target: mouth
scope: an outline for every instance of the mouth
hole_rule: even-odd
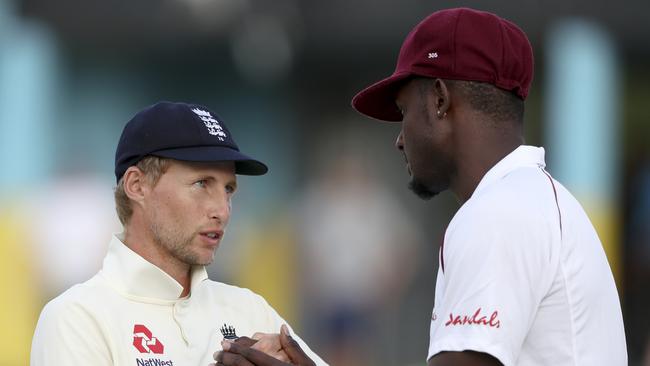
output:
[[[217,245],[220,241],[223,236],[223,230],[209,230],[205,231],[199,232],[202,239],[210,245]]]

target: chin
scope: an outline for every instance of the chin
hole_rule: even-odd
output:
[[[189,253],[182,256],[179,258],[185,263],[191,265],[195,265],[206,266],[212,263],[214,259],[215,255],[215,250],[210,251],[206,250],[197,250],[189,254]]]
[[[424,200],[429,200],[440,193],[441,191],[432,189],[427,186],[416,179],[412,179],[409,183],[408,188],[415,194],[420,198]]]
[[[199,257],[198,260],[196,264],[206,266],[210,264],[214,261],[215,255],[215,251],[214,251],[209,254],[204,255]]]

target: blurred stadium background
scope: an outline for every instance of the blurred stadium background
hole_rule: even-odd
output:
[[[527,143],[547,146],[548,169],[569,187],[586,207],[604,243],[621,293],[631,365],[650,365],[650,29],[650,2],[639,0],[455,1],[167,0],[0,0],[0,284],[0,366],[28,365],[31,336],[42,305],[71,285],[85,280],[98,270],[111,233],[120,230],[112,204],[114,150],[123,124],[139,109],[160,100],[191,101],[207,105],[223,117],[242,149],[270,164],[270,174],[260,178],[242,177],[229,230],[209,271],[212,278],[252,289],[264,295],[297,329],[313,348],[335,366],[358,365],[425,365],[439,241],[457,205],[450,193],[425,204],[407,191],[404,163],[392,146],[400,126],[372,122],[356,114],[349,105],[354,92],[391,73],[403,38],[420,19],[439,8],[469,6],[496,13],[519,24],[528,34],[536,54],[536,72],[526,114]]]

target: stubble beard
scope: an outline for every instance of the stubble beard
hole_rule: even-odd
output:
[[[422,183],[413,177],[408,184],[408,188],[416,195],[423,200],[429,200],[439,194],[441,192],[432,190]]]
[[[214,251],[209,259],[210,260],[202,260],[198,254],[192,251],[192,242],[196,235],[194,234],[185,235],[178,230],[172,228],[164,227],[158,224],[158,220],[155,219],[151,221],[150,229],[152,234],[154,243],[158,246],[163,249],[172,257],[178,261],[188,265],[208,265],[214,260]]]

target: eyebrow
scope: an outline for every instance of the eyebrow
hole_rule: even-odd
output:
[[[218,179],[213,175],[208,173],[196,173],[190,180],[194,181],[197,180],[206,180],[215,181],[215,183]],[[235,186],[233,187],[237,187],[237,180],[236,175],[234,179],[227,179],[225,180],[225,184],[229,184]]]

